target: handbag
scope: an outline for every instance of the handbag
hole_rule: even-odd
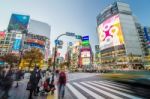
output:
[[[30,81],[27,83],[27,87],[26,90],[31,90],[32,86],[32,85]]]

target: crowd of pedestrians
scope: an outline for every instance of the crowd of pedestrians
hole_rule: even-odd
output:
[[[55,90],[56,90],[56,86],[58,90],[58,99],[63,99],[64,97],[65,91],[66,79],[66,75],[64,71],[62,69],[61,71],[57,70],[54,72],[53,72],[49,69],[48,69],[45,71],[40,70],[37,66],[36,69],[35,67],[30,76],[30,77],[29,81],[27,85],[27,90],[31,91],[30,92],[29,97],[29,99],[33,99],[33,95],[35,96],[48,94],[49,92],[52,96],[53,95]]]
[[[59,70],[51,71],[51,69],[43,70],[39,69],[39,67],[35,67],[33,71],[30,72],[30,76],[29,80],[27,84],[26,90],[29,91],[29,95],[28,99],[33,99],[33,94],[34,96],[45,95],[49,93],[50,93],[52,96],[57,88],[58,90],[58,99],[63,99],[64,97],[65,91],[66,79],[66,74],[64,70]],[[24,79],[24,76],[25,72],[21,70],[17,69],[12,69],[6,66],[7,67],[1,68],[0,69],[0,99],[8,99],[9,95],[9,91],[12,86],[13,83],[15,83],[15,86],[13,87],[18,88],[19,86],[20,80]],[[2,93],[3,91],[3,95]]]

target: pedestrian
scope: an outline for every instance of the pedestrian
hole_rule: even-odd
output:
[[[63,99],[65,94],[65,90],[66,80],[66,74],[64,70],[60,70],[62,71],[59,73],[58,86],[58,99]]]
[[[2,99],[7,99],[9,96],[8,92],[9,94],[9,89],[10,89],[13,81],[12,78],[12,73],[11,69],[10,69],[6,66],[7,67],[3,69],[2,74],[2,80],[3,82],[1,86],[2,86],[2,91],[3,89],[4,93],[2,97]]]
[[[32,99],[32,95],[34,91],[34,96],[37,96],[39,91],[38,86],[39,80],[41,79],[40,70],[39,72],[39,67],[37,67],[32,71],[29,82],[31,85],[30,93],[29,98],[30,99]]]
[[[22,74],[21,70],[17,69],[16,72],[16,83],[17,81],[15,88],[16,88],[20,85],[18,84],[21,79],[22,75]]]

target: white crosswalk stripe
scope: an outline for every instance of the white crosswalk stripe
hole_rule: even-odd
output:
[[[105,89],[118,94],[125,96],[132,99],[141,99],[141,98],[128,94],[124,93],[120,91],[115,90],[104,86],[101,86],[97,84],[91,82],[87,82],[87,83],[97,86],[97,87]]]
[[[106,82],[100,82],[102,81],[96,82],[98,81],[92,81],[101,85],[102,85],[115,89],[127,92],[132,93],[134,93],[132,91],[118,87],[114,86],[111,85]]]
[[[122,99],[122,98],[112,94],[102,90],[98,88],[97,88],[85,83],[86,82],[81,82],[82,84],[95,90],[108,96],[112,97],[114,99]]]
[[[70,84],[67,84],[67,86],[72,92],[72,94],[73,92],[78,99],[88,99],[83,95],[76,89]]]
[[[72,92],[77,99],[89,99],[89,96],[92,96],[93,98],[94,99],[104,99],[110,97],[110,99],[122,99],[126,98],[135,99],[142,99],[141,97],[134,95],[130,93],[130,92],[134,93],[132,91],[124,89],[123,87],[119,87],[113,86],[115,85],[110,83],[112,82],[108,82],[104,83],[106,81],[100,82],[102,81],[85,81],[83,82],[78,82],[68,83],[67,85],[68,89]],[[121,86],[120,84],[119,86]],[[92,99],[91,97],[90,99]]]
[[[91,91],[85,87],[77,83],[72,83],[77,86],[90,95],[96,99],[106,99],[104,97],[100,96],[97,94]]]

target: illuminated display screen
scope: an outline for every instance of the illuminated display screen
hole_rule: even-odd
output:
[[[13,46],[13,50],[18,51],[19,51],[20,47],[21,49],[21,44],[22,34],[16,34],[15,40]]]
[[[18,50],[19,51],[21,44],[21,39],[16,39],[13,46],[13,50]]]
[[[81,53],[81,57],[90,57],[90,51],[84,51],[82,52]]]
[[[29,22],[30,17],[26,15],[12,14],[9,24],[8,29],[11,30],[26,30]]]
[[[5,37],[5,32],[4,31],[0,31],[0,40],[4,39]]]
[[[100,48],[101,50],[109,48],[115,46],[124,44],[123,34],[122,31],[119,18],[119,15],[114,15],[116,16],[113,16],[110,18],[106,20],[101,24],[99,25],[98,30],[100,42]]]
[[[43,45],[44,47],[45,43],[45,42],[37,39],[27,39],[27,43],[33,43],[41,45]]]
[[[89,65],[90,63],[90,58],[82,58],[82,65]]]

